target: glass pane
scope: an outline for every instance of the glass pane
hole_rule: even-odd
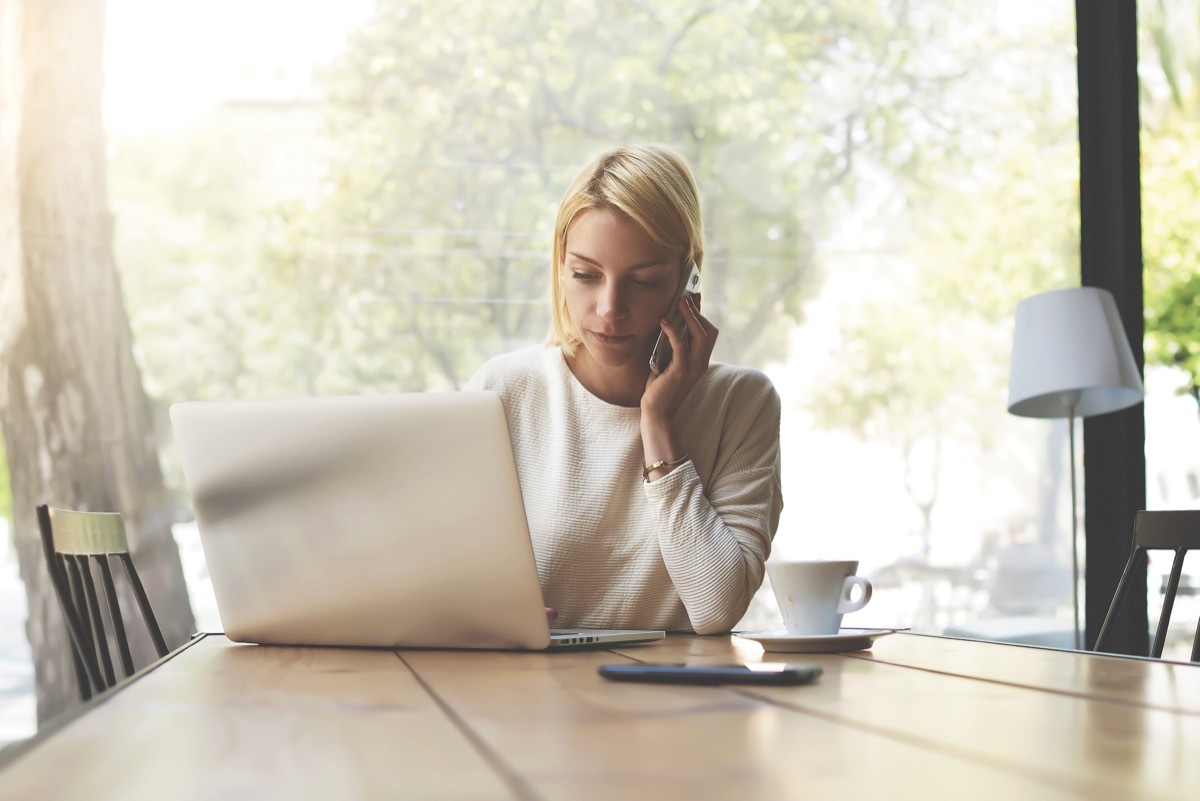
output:
[[[1067,422],[1018,419],[1005,413],[1013,309],[1019,299],[1042,291],[1078,283],[1077,121],[1072,5],[1020,3],[938,9],[935,28],[907,28],[913,60],[891,76],[900,84],[909,70],[924,79],[927,92],[898,92],[889,112],[908,124],[899,153],[868,124],[848,170],[855,184],[814,243],[821,277],[789,337],[789,358],[771,368],[794,413],[785,420],[785,478],[787,503],[776,554],[796,558],[855,557],[876,586],[875,599],[844,625],[910,626],[919,631],[1072,646],[1070,500]],[[823,83],[848,91],[839,101],[854,105],[853,78],[827,76]],[[755,623],[770,626],[775,618],[772,597],[764,592]]]
[[[211,96],[219,101],[164,125],[112,126],[112,183],[122,268],[147,388],[163,404],[186,398],[457,388],[490,355],[541,340],[547,327],[545,276],[553,212],[568,180],[590,155],[619,141],[664,141],[679,147],[695,164],[707,202],[706,302],[722,331],[717,358],[762,367],[784,397],[785,514],[775,543],[778,558],[851,556],[876,583],[876,599],[847,623],[1002,636],[1070,637],[1070,523],[1066,423],[1016,419],[1004,412],[1013,307],[1022,296],[1078,282],[1078,188],[1073,3],[931,1],[898,4],[760,2],[707,5],[568,2],[549,6],[442,1],[364,6],[343,49],[314,45],[303,58],[262,46],[240,48]],[[780,620],[765,586],[742,627],[776,628]],[[158,50],[142,71],[170,72],[171,54]],[[179,481],[169,439],[163,456]]]
[[[1151,509],[1200,508],[1200,317],[1195,313],[1200,303],[1200,111],[1200,4],[1198,0],[1170,0],[1138,4],[1142,179],[1142,218],[1145,310],[1147,507]],[[1164,656],[1188,660],[1200,610],[1200,557],[1192,553],[1185,562],[1179,597],[1173,614]],[[1150,625],[1153,630],[1162,607],[1162,593],[1172,560],[1170,554],[1154,554],[1150,562],[1147,585]]]
[[[165,470],[186,498],[164,410],[184,398],[456,389],[486,357],[541,340],[547,326],[545,280],[552,216],[565,185],[588,156],[621,141],[662,141],[676,146],[695,164],[705,196],[709,241],[704,304],[722,330],[717,358],[764,368],[782,393],[785,507],[775,546],[776,558],[853,557],[877,586],[874,601],[846,623],[1069,644],[1071,515],[1066,422],[1017,419],[1004,412],[1012,314],[1019,298],[1078,281],[1078,184],[1074,4],[1065,0],[914,0],[906,3],[796,2],[508,3],[491,0],[344,0],[183,3],[109,0],[105,100],[117,256],[146,390],[161,413],[157,431]],[[1150,181],[1178,181],[1156,219],[1200,208],[1181,193],[1194,185],[1191,106],[1170,114],[1174,95],[1194,99],[1194,65],[1173,82],[1152,79],[1162,119],[1148,114]],[[193,524],[176,528],[200,629],[219,628]],[[780,626],[768,585],[742,621],[743,629]],[[1172,492],[1197,494],[1194,446],[1189,466],[1171,468]],[[1190,233],[1171,241],[1182,249],[1200,240]],[[1189,217],[1162,229],[1188,231]]]
[[[109,0],[105,97],[116,249],[146,390],[159,408],[163,466],[185,498],[164,409],[181,399],[457,388],[490,355],[541,340],[547,325],[545,279],[552,215],[567,181],[590,155],[623,140],[673,143],[695,163],[707,204],[706,306],[722,330],[717,358],[758,366],[770,373],[783,398],[785,509],[776,541],[776,558],[854,557],[877,587],[873,603],[847,623],[1063,643],[1070,626],[1070,501],[1066,424],[1018,419],[1004,413],[1012,311],[1021,297],[1078,281],[1078,186],[1073,9],[1070,2],[919,0],[903,4],[732,2],[506,4],[489,0],[188,3]],[[200,629],[219,628],[193,524],[176,528]],[[762,587],[741,627],[776,628],[780,621],[768,586]],[[1170,127],[1146,116],[1164,143],[1185,142],[1192,123],[1180,112]],[[1170,476],[1195,499],[1195,469]]]

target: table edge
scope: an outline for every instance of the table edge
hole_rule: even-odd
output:
[[[196,632],[188,640],[110,688],[94,696],[87,701],[76,704],[43,725],[30,737],[9,744],[0,750],[0,771],[44,742],[79,718],[106,702],[111,698],[202,640],[214,634],[209,632]]]

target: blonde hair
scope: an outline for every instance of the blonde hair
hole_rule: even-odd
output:
[[[654,241],[679,258],[680,279],[693,260],[702,267],[704,247],[702,209],[697,185],[692,169],[682,156],[662,145],[632,145],[617,148],[604,153],[585,166],[569,186],[561,202],[555,224],[551,265],[552,321],[547,343],[559,346],[571,354],[581,342],[581,335],[570,319],[561,278],[561,266],[565,257],[567,230],[581,212],[592,210],[613,210],[633,221]]]

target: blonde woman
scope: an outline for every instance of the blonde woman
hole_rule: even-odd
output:
[[[627,146],[607,152],[586,166],[567,189],[556,220],[551,267],[553,322],[547,344],[493,358],[475,374],[467,388],[494,390],[503,396],[544,596],[560,627],[645,628],[712,633],[729,631],[743,615],[760,584],[781,510],[778,394],[761,371],[709,361],[719,331],[700,311],[700,293],[674,301],[692,270],[703,267],[704,247],[700,197],[692,170],[681,156],[662,146]],[[656,372],[649,365],[660,333],[670,344],[674,356]],[[683,325],[678,329],[667,319],[676,310]]]

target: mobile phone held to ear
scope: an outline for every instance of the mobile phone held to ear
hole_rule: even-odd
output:
[[[598,668],[599,674],[608,679],[622,681],[719,685],[725,684],[774,685],[796,685],[814,683],[823,672],[819,665],[792,663],[762,663],[729,665],[634,664],[603,665]]]
[[[681,299],[699,292],[701,276],[698,266],[694,260],[688,273],[680,284],[665,315],[673,327],[687,340],[689,333],[683,321],[679,308]],[[672,348],[666,334],[660,331],[649,360],[650,368],[655,375],[659,375],[669,365],[672,355]]]

